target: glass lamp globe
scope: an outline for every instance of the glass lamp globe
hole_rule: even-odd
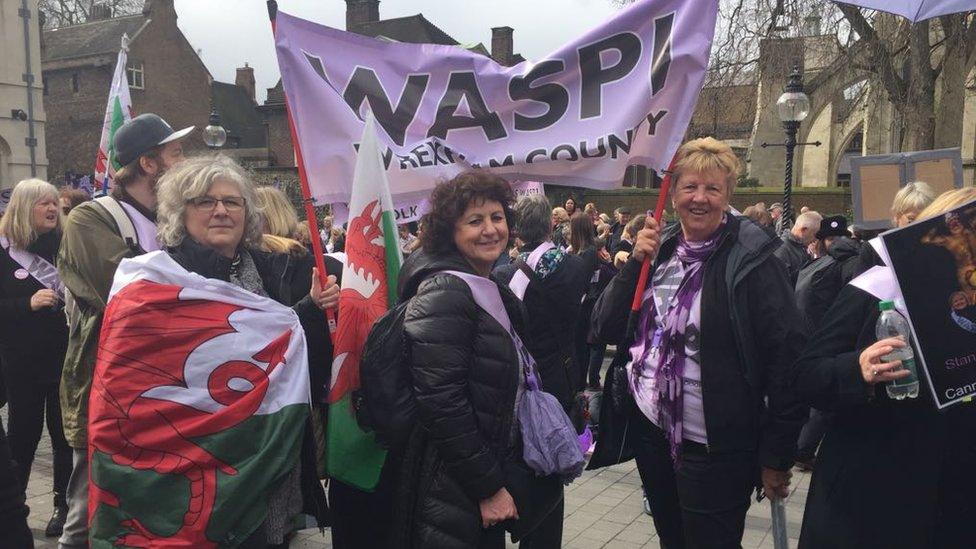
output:
[[[215,110],[210,114],[209,125],[204,128],[203,133],[203,139],[207,146],[211,148],[220,148],[226,143],[227,137],[227,132],[220,124],[220,118]]]
[[[782,94],[777,101],[777,107],[780,120],[784,122],[801,122],[809,115],[811,106],[808,96],[801,91],[797,92],[789,91]]]

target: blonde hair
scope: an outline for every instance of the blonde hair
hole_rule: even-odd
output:
[[[270,186],[260,186],[255,191],[258,205],[261,209],[265,226],[264,233],[295,240],[297,234],[299,221],[294,208],[282,191]]]
[[[891,210],[892,215],[896,218],[910,211],[920,212],[930,205],[936,197],[936,193],[927,183],[920,181],[908,183],[898,191],[894,198]]]
[[[728,195],[731,196],[735,188],[740,168],[740,161],[731,148],[724,142],[711,137],[704,137],[686,142],[678,150],[675,156],[672,174],[675,184],[680,178],[682,173],[689,172],[700,174],[715,171],[724,172],[726,176]],[[672,190],[677,186],[673,184]]]
[[[262,251],[283,254],[287,254],[295,256],[302,256],[307,254],[307,250],[299,241],[289,238],[282,237],[270,234],[262,235],[260,248]]]
[[[959,189],[951,190],[943,193],[937,197],[919,214],[918,219],[924,219],[944,214],[948,211],[967,203],[976,200],[976,188],[972,187],[965,187]]]
[[[0,219],[0,235],[5,236],[13,247],[23,250],[27,249],[39,236],[33,225],[33,207],[44,198],[52,198],[57,205],[58,219],[55,230],[60,232],[62,225],[62,218],[60,206],[58,189],[53,185],[40,179],[33,178],[23,180],[16,184],[11,194],[9,203],[4,214]]]
[[[555,207],[552,211],[552,217],[560,223],[565,222],[569,220],[569,215],[566,209],[562,207]]]
[[[158,208],[157,215],[158,239],[163,246],[171,247],[179,245],[186,238],[185,215],[187,204],[191,200],[205,195],[216,180],[224,180],[235,184],[245,200],[244,232],[241,244],[253,247],[260,247],[262,232],[262,215],[255,196],[255,186],[241,167],[231,159],[224,155],[196,157],[186,160],[167,172],[159,181],[157,193]]]

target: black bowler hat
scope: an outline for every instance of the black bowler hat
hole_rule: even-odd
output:
[[[124,166],[130,163],[156,146],[182,139],[195,129],[195,125],[175,132],[169,124],[156,114],[146,113],[133,118],[118,129],[115,134],[113,142],[117,161]]]
[[[820,227],[815,236],[818,239],[823,239],[828,237],[841,236],[849,236],[847,228],[847,219],[843,216],[838,215],[836,216],[831,216],[821,219]]]

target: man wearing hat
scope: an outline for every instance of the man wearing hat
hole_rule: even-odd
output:
[[[147,113],[134,118],[119,128],[114,137],[115,157],[122,166],[116,174],[111,195],[87,202],[73,209],[65,223],[57,267],[70,299],[66,306],[69,324],[69,342],[61,379],[60,396],[65,437],[73,450],[73,468],[68,487],[66,518],[59,542],[59,548],[87,547],[88,489],[87,442],[87,409],[100,326],[116,268],[122,260],[160,249],[155,236],[156,184],[162,174],[184,158],[181,141],[195,128],[191,127],[176,131],[158,115]]]

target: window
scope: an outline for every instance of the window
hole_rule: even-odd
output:
[[[49,91],[49,86],[48,77],[46,76],[42,76],[43,95],[48,95]]]
[[[127,69],[127,78],[130,89],[145,89],[144,82],[144,66],[141,64],[129,66]]]
[[[72,89],[74,93],[75,93],[79,92],[80,88],[80,84],[79,77],[78,73],[73,73],[72,76]]]

